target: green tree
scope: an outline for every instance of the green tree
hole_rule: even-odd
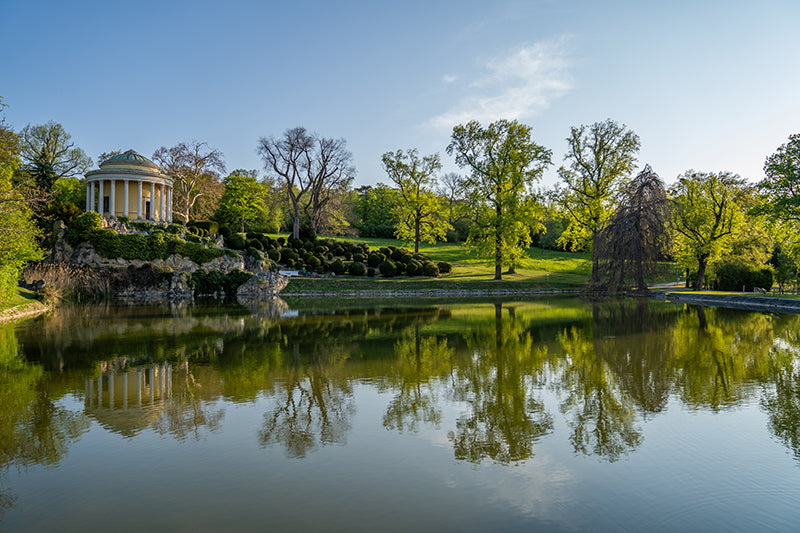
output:
[[[39,232],[34,223],[29,203],[19,188],[15,188],[12,183],[12,175],[20,166],[20,137],[9,127],[5,124],[5,117],[0,114],[0,301],[10,299],[14,293],[19,273],[29,261],[41,259],[43,255],[37,241]],[[0,99],[0,112],[4,105]]]
[[[735,234],[745,221],[744,213],[740,206],[744,181],[738,176],[728,172],[714,173],[706,173],[687,171],[671,188],[674,241],[674,254],[679,263],[689,271],[696,272],[696,276],[693,286],[696,291],[702,289],[707,267],[721,260],[729,250]]]
[[[447,148],[448,154],[455,154],[456,162],[460,167],[470,169],[471,175],[464,181],[470,196],[470,201],[476,211],[478,220],[470,234],[469,241],[477,244],[480,252],[492,256],[495,267],[495,280],[501,280],[503,265],[513,265],[522,248],[530,243],[529,225],[525,217],[530,215],[530,211],[524,208],[523,200],[533,183],[537,181],[551,161],[552,152],[531,140],[531,128],[516,121],[499,120],[484,127],[476,121],[454,127],[450,143]]]
[[[211,148],[204,142],[193,141],[190,143],[182,142],[171,148],[161,147],[155,151],[152,158],[173,180],[174,193],[173,200],[173,214],[185,225],[192,219],[202,219],[209,210],[212,214],[216,207],[216,200],[210,205],[205,205],[205,213],[198,213],[198,209],[202,204],[202,198],[217,200],[220,186],[219,173],[225,171],[222,151]]]
[[[595,237],[601,232],[614,212],[617,193],[625,185],[629,175],[633,172],[640,143],[639,136],[611,119],[604,121],[572,128],[567,140],[568,150],[564,158],[569,164],[559,169],[559,176],[563,187],[558,194],[561,204],[570,217],[569,225],[559,239],[561,244],[574,250],[591,251]],[[592,278],[596,282],[598,265],[594,260]]]
[[[245,225],[255,221],[264,215],[266,211],[265,196],[267,192],[263,184],[259,183],[257,179],[257,172],[237,169],[223,180],[225,188],[219,203],[215,217],[220,222],[239,225],[243,233],[245,229]]]
[[[399,204],[398,191],[383,183],[379,183],[373,187],[368,185],[360,187],[355,191],[357,197],[354,203],[353,213],[356,218],[353,225],[359,230],[360,236],[365,237],[394,238],[396,220],[395,215],[395,207]]]
[[[398,189],[400,202],[395,209],[398,222],[396,230],[397,237],[404,240],[413,240],[415,253],[419,252],[420,241],[431,242],[444,239],[447,231],[451,226],[440,214],[443,208],[440,198],[433,192],[436,181],[435,172],[442,167],[437,153],[420,158],[416,148],[405,151],[388,152],[381,155],[384,168],[391,180]]]
[[[766,176],[758,185],[759,190],[765,195],[765,210],[775,218],[779,218],[800,221],[800,134],[794,134],[789,136],[789,141],[779,147],[777,151],[766,159],[764,169]]]
[[[57,179],[82,175],[92,166],[92,160],[86,154],[71,141],[71,136],[66,132],[61,124],[51,121],[43,125],[27,126],[21,132],[20,154],[25,165],[25,169],[40,189],[49,192]]]

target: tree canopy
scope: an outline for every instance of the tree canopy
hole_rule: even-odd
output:
[[[591,251],[594,238],[603,228],[613,213],[617,194],[625,184],[628,177],[635,169],[636,155],[640,146],[639,136],[611,119],[605,121],[572,128],[567,140],[568,150],[564,158],[568,165],[559,168],[559,176],[564,187],[559,196],[560,201],[570,217],[570,222],[561,240],[576,250]]]
[[[696,291],[702,289],[708,265],[718,262],[729,250],[734,236],[744,222],[744,212],[740,205],[742,190],[746,184],[739,176],[729,172],[711,173],[688,171],[670,188],[672,203],[674,238],[674,253],[677,260],[688,270],[697,273],[693,286]]]
[[[777,151],[766,159],[764,169],[766,177],[759,183],[758,188],[765,196],[765,203],[766,211],[774,217],[800,221],[800,134],[794,134],[789,137],[789,141],[779,147]]]
[[[225,188],[219,203],[215,217],[220,222],[239,225],[243,233],[245,229],[245,225],[255,221],[260,217],[263,217],[266,210],[265,197],[267,192],[263,184],[258,182],[256,171],[249,171],[238,169],[222,180]]]
[[[398,222],[396,233],[398,238],[414,242],[414,252],[418,254],[420,241],[433,242],[444,239],[447,231],[451,226],[441,215],[443,203],[434,191],[436,181],[435,172],[442,167],[437,153],[421,157],[416,149],[411,149],[405,152],[401,150],[384,153],[382,157],[383,166],[399,193],[399,202],[395,209]]]
[[[21,132],[20,154],[27,172],[35,182],[37,187],[45,191],[49,192],[57,179],[67,177],[81,176],[91,167],[92,161],[71,139],[71,135],[66,132],[61,124],[51,121],[45,124],[25,127]]]
[[[484,127],[476,121],[454,127],[447,153],[455,155],[457,165],[470,171],[470,176],[465,179],[465,184],[470,193],[470,201],[476,210],[478,221],[470,235],[470,241],[477,244],[482,253],[492,256],[495,267],[495,280],[502,280],[502,268],[505,264],[512,267],[521,254],[522,248],[530,243],[529,211],[525,207],[524,197],[534,182],[538,181],[544,170],[551,162],[552,152],[532,141],[530,127],[515,121],[499,120]]]

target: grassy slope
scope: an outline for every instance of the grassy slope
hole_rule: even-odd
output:
[[[361,290],[419,290],[430,289],[463,290],[492,289],[571,288],[583,286],[590,271],[590,262],[587,254],[578,254],[557,252],[535,248],[530,249],[527,261],[512,275],[503,274],[503,281],[493,281],[494,266],[476,256],[469,247],[463,244],[438,243],[421,245],[420,251],[435,261],[447,261],[453,265],[453,271],[437,278],[427,278],[421,277],[409,278],[402,276],[392,279],[343,276],[332,278],[318,278],[292,279],[283,294],[311,291],[323,291],[327,292]],[[403,242],[390,239],[348,238],[349,242],[366,243],[373,249],[391,245],[406,246]]]
[[[40,313],[45,311],[49,308],[42,303],[34,292],[25,289],[17,288],[17,292],[10,300],[0,302],[0,323],[30,315]]]

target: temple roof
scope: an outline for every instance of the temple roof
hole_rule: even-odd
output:
[[[133,150],[129,150],[121,154],[116,155],[102,162],[99,166],[102,168],[107,165],[141,166],[149,168],[161,172],[158,166],[150,160]]]

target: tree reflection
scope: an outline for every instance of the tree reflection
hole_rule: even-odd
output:
[[[524,321],[517,318],[512,307],[507,308],[509,316],[504,319],[502,304],[496,303],[494,320],[480,322],[467,336],[467,344],[471,354],[470,360],[457,368],[457,378],[454,383],[453,399],[470,404],[470,412],[458,418],[455,430],[448,433],[456,458],[476,463],[488,458],[500,463],[509,463],[522,461],[532,456],[534,443],[553,429],[553,420],[542,404],[533,397],[533,377],[541,371],[546,361],[547,350],[541,345],[533,345],[531,334]]]
[[[783,320],[781,336],[776,338],[769,362],[769,380],[764,386],[762,404],[768,414],[769,420],[768,427],[777,439],[793,452],[795,459],[800,460],[800,326],[800,316]]]
[[[327,345],[319,342],[311,347],[311,363],[301,365],[301,352],[299,343],[294,343],[291,347],[294,366],[282,386],[278,385],[274,395],[275,406],[265,414],[259,437],[262,446],[282,444],[289,458],[302,458],[320,446],[346,443],[346,435],[351,427],[351,418],[356,409],[350,382],[339,373],[349,351],[340,345]]]
[[[582,330],[570,328],[559,335],[559,341],[566,354],[566,362],[561,377],[560,386],[568,393],[561,405],[561,412],[572,417],[568,422],[572,430],[570,440],[576,453],[594,454],[613,462],[639,446],[643,439],[641,431],[637,426],[637,416],[630,393],[622,389],[607,365],[595,352],[593,340]]]
[[[672,364],[676,370],[676,390],[688,406],[709,408],[715,410],[738,404],[755,392],[753,385],[766,377],[769,351],[773,341],[772,317],[766,314],[697,307],[687,308],[678,316],[673,332],[675,337]]]
[[[396,342],[394,351],[396,359],[389,380],[399,391],[389,404],[383,418],[383,427],[393,430],[415,432],[419,430],[419,421],[439,427],[442,415],[436,391],[439,387],[432,381],[436,377],[447,374],[450,370],[453,349],[448,346],[446,338],[440,339],[434,336],[421,337],[419,324],[415,324],[412,334],[408,334]]]

